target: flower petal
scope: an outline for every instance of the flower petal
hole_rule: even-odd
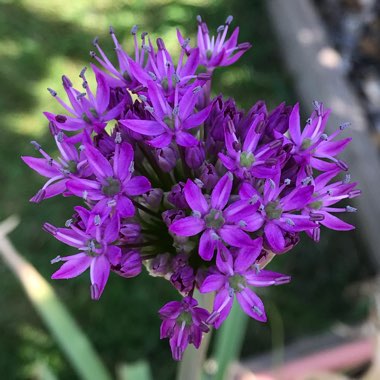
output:
[[[90,166],[97,178],[102,179],[113,177],[113,170],[109,162],[99,151],[89,144],[85,144],[85,154],[88,162]]]
[[[249,267],[253,265],[255,261],[261,252],[262,248],[263,239],[260,237],[254,240],[255,245],[251,247],[247,248],[244,248],[240,249],[238,254],[235,260],[234,267],[235,271],[237,272],[244,273]]]
[[[267,320],[263,302],[261,300],[251,289],[245,288],[240,292],[236,293],[236,297],[241,307],[246,314],[255,319],[262,322],[266,322]]]
[[[150,120],[127,119],[123,119],[125,120],[118,120],[121,124],[135,132],[148,136],[156,136],[161,134],[165,132],[165,130],[164,126],[160,123],[156,121]]]
[[[199,254],[203,260],[208,261],[209,261],[213,258],[215,249],[216,247],[216,241],[213,237],[213,232],[211,229],[207,229],[201,236],[199,243]]]
[[[269,222],[265,225],[264,230],[265,236],[268,243],[271,248],[274,252],[278,253],[284,250],[285,246],[285,240],[281,228],[276,225],[276,224],[272,222]]]
[[[128,182],[124,184],[123,189],[128,196],[134,196],[141,195],[145,193],[151,189],[151,185],[149,181],[146,177],[142,176],[136,176],[131,178]]]
[[[110,264],[108,260],[105,255],[102,255],[97,257],[93,258],[90,268],[91,288],[91,298],[94,300],[98,300],[102,294],[108,279],[110,271]]]
[[[90,267],[91,262],[92,258],[83,253],[78,254],[73,256],[60,267],[51,277],[53,279],[68,279],[79,276],[81,274]]]
[[[233,181],[233,176],[231,172],[227,172],[218,182],[212,192],[211,197],[211,202],[212,208],[220,210],[224,209],[229,199],[231,193]]]
[[[203,220],[197,217],[191,216],[174,221],[170,226],[169,229],[170,232],[177,234],[175,235],[184,236],[192,236],[196,235],[200,232],[205,228],[205,224]]]
[[[201,190],[193,181],[189,180],[185,184],[184,188],[183,193],[184,191],[185,198],[188,204],[193,211],[197,211],[201,213],[203,216],[208,210],[208,204]]]

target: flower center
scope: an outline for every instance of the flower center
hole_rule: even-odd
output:
[[[271,201],[273,202],[269,202],[265,207],[265,210],[267,217],[271,220],[280,218],[282,214],[282,209],[277,206],[279,206],[279,202],[275,201]]]
[[[308,207],[313,209],[318,210],[323,206],[323,202],[321,201],[315,201],[308,204]]]
[[[74,174],[75,173],[77,172],[77,162],[73,160],[69,160],[67,163],[67,168],[66,168],[69,172]]]
[[[312,142],[312,140],[308,138],[307,138],[303,140],[301,147],[302,150],[306,150],[307,149],[311,146]]]
[[[174,130],[174,120],[167,116],[164,117],[164,122],[170,129]]]
[[[101,191],[102,189],[103,194],[107,196],[113,196],[119,193],[121,189],[120,181],[114,178],[110,177],[106,179],[107,183],[108,184],[103,185]]]
[[[243,276],[239,275],[236,274],[236,275],[229,277],[229,279],[228,279],[230,287],[236,292],[241,292],[243,288],[245,288],[247,285],[246,280]]]
[[[181,326],[184,321],[187,326],[193,325],[192,324],[193,322],[191,313],[184,311],[186,312],[182,312],[177,319],[177,323]]]
[[[93,239],[89,239],[91,240],[88,240],[87,245],[88,249],[86,253],[89,256],[94,257],[99,256],[99,253],[97,252],[95,252],[101,248],[101,246],[98,242]]]
[[[240,156],[240,165],[243,167],[250,168],[255,161],[255,156],[250,152],[243,151]]]
[[[225,219],[223,217],[222,211],[214,209],[211,209],[211,210],[208,215],[206,215],[204,221],[205,219],[206,226],[209,228],[217,229],[221,228],[224,224],[225,223]]]

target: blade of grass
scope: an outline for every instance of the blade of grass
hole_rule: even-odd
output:
[[[146,361],[139,361],[132,364],[121,364],[118,369],[118,380],[152,380],[152,378],[148,362]]]
[[[0,224],[0,255],[11,270],[21,283],[29,299],[55,339],[80,379],[87,380],[112,380],[110,375],[89,341],[51,287],[31,264],[22,257],[16,250],[10,241],[7,236],[19,223],[18,218],[14,216],[4,221]]]
[[[248,316],[242,311],[238,303],[235,302],[228,317],[216,335],[216,339],[214,347],[214,353],[213,357],[217,364],[217,373],[213,376],[209,376],[209,379],[218,380],[222,380],[226,379],[227,372],[230,365],[233,361],[237,359],[240,353],[245,333],[248,320]]]

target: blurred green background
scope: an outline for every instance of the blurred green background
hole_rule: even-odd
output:
[[[53,271],[50,260],[59,254],[64,255],[74,253],[71,249],[60,244],[40,229],[44,220],[60,226],[70,217],[74,200],[60,198],[48,200],[39,205],[29,204],[28,199],[43,185],[43,180],[21,162],[20,155],[37,155],[29,142],[36,139],[48,152],[55,153],[42,111],[58,111],[58,106],[45,89],[49,87],[62,91],[60,76],[65,73],[79,86],[79,71],[90,62],[89,52],[93,36],[99,36],[102,47],[112,56],[112,45],[107,28],[112,25],[126,48],[133,48],[129,32],[133,24],[138,24],[141,31],[148,31],[153,38],[162,36],[168,47],[175,47],[175,28],[179,28],[194,41],[197,13],[208,22],[210,30],[215,30],[230,13],[234,16],[233,26],[240,25],[240,42],[249,41],[254,45],[236,65],[218,71],[213,84],[215,92],[234,97],[240,106],[247,108],[259,99],[265,99],[271,109],[281,101],[295,103],[291,81],[282,64],[263,1],[255,0],[183,0],[179,1],[161,0],[78,0],[74,1],[54,0],[0,0],[0,179],[0,220],[15,213],[21,216],[22,224],[10,236],[19,251],[48,279]],[[287,342],[304,335],[322,331],[338,321],[353,323],[366,316],[367,301],[345,290],[371,273],[357,232],[338,234],[324,232],[320,244],[316,246],[306,239],[290,254],[281,257],[270,267],[293,275],[293,282],[289,285],[266,290],[263,296],[273,320],[264,325],[250,320],[242,354],[247,356],[271,350],[274,342],[281,342],[281,329]],[[90,339],[112,372],[119,363],[147,359],[151,366],[154,379],[172,379],[177,365],[171,359],[168,342],[159,340],[159,319],[156,311],[169,300],[178,297],[167,282],[144,275],[128,280],[112,275],[100,302],[90,301],[88,273],[68,282],[49,280]],[[0,261],[0,373],[7,379],[31,379],[33,365],[40,360],[47,362],[60,379],[74,379],[75,375],[26,298],[20,286],[4,264]]]

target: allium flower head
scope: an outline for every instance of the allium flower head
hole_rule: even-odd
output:
[[[274,256],[290,251],[298,243],[302,232],[318,242],[324,227],[336,230],[348,230],[355,228],[335,215],[357,211],[352,205],[340,205],[341,200],[354,198],[360,194],[339,155],[348,145],[350,138],[337,139],[348,124],[342,126],[329,136],[325,131],[329,113],[317,101],[313,113],[302,130],[298,103],[294,107],[281,104],[270,112],[264,101],[259,101],[247,111],[240,109],[233,98],[211,97],[211,88],[214,68],[234,64],[251,45],[238,42],[238,27],[227,37],[233,17],[229,16],[214,37],[210,35],[206,24],[198,16],[198,36],[195,47],[176,30],[180,53],[178,59],[168,50],[162,38],[152,41],[145,32],[138,36],[137,26],[131,29],[133,49],[131,54],[125,51],[111,27],[110,34],[115,46],[116,63],[102,49],[97,38],[92,41],[97,52],[90,52],[96,64],[80,73],[83,90],[78,90],[66,76],[61,77],[67,102],[54,90],[48,89],[62,107],[62,113],[44,112],[59,152],[58,158],[53,158],[36,142],[31,142],[42,157],[23,157],[24,163],[48,180],[30,200],[37,203],[57,195],[76,197],[79,204],[63,228],[45,222],[44,230],[75,250],[73,255],[53,258],[52,263],[61,263],[61,267],[52,275],[52,279],[70,279],[90,270],[91,297],[97,301],[103,293],[111,271],[123,278],[137,277],[144,265],[151,276],[165,278],[176,289],[181,300],[170,301],[158,311],[162,321],[160,338],[168,338],[174,360],[180,360],[189,343],[199,348],[203,336],[212,327],[219,328],[228,315],[235,298],[245,313],[262,323],[267,319],[263,302],[256,293],[256,287],[285,284],[291,277],[264,269]],[[197,291],[216,294],[212,311],[199,307],[196,298]],[[95,79],[95,87],[90,89],[88,78],[92,74]]]

